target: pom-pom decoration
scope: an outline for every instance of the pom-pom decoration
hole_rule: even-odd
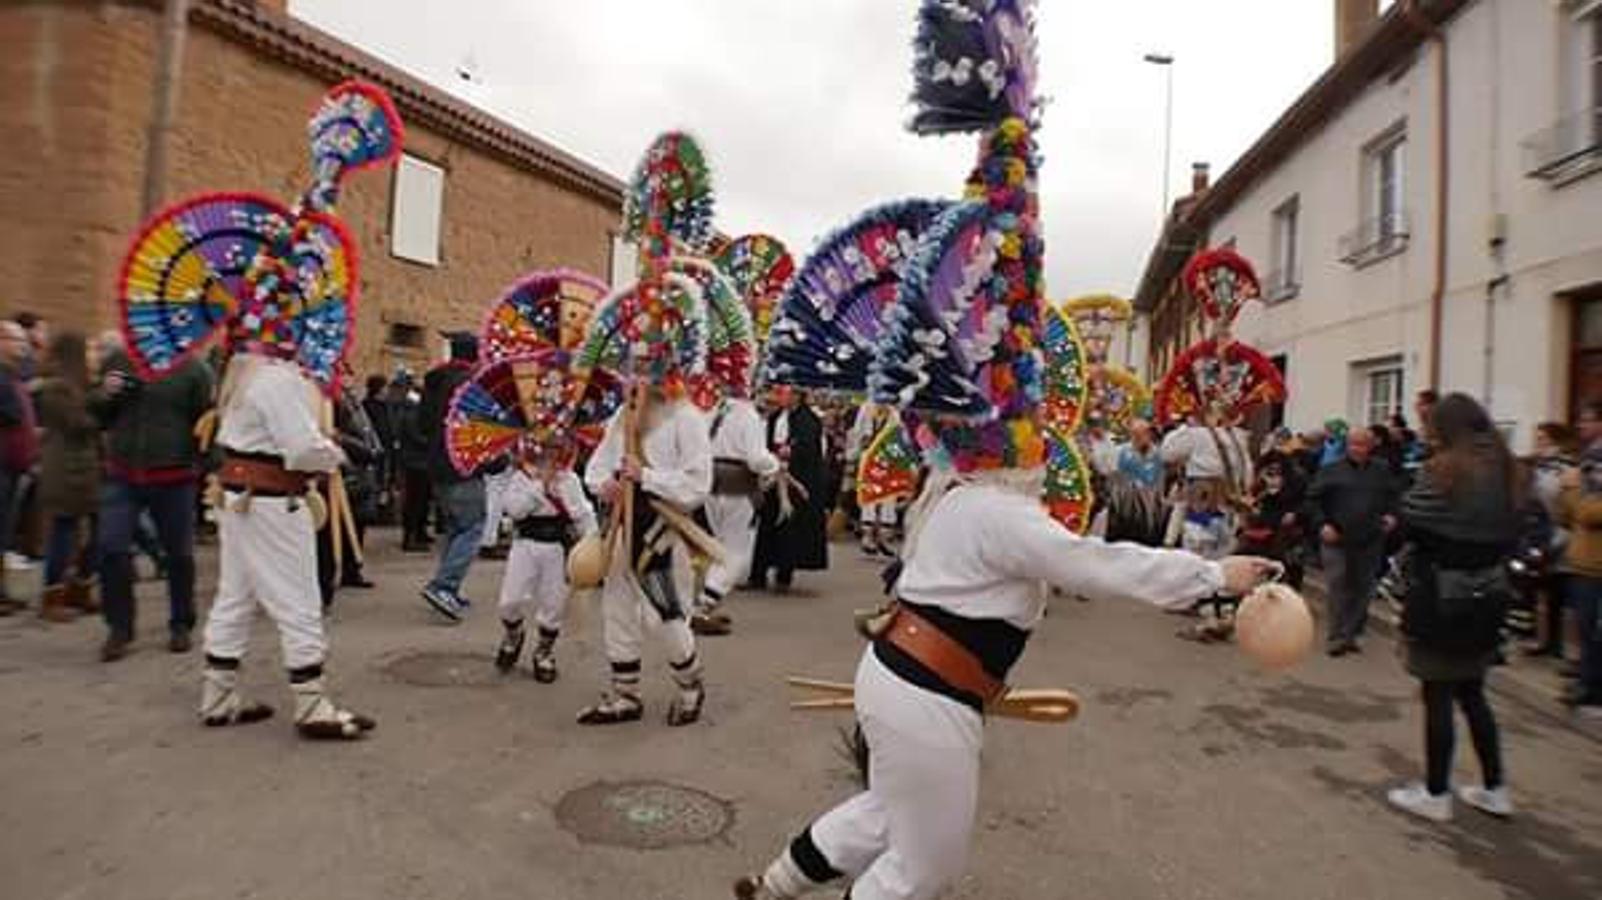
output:
[[[1062,432],[1052,429],[1046,429],[1046,476],[1042,499],[1044,506],[1053,518],[1074,533],[1085,534],[1089,528],[1094,500],[1090,469],[1076,442]]]
[[[547,349],[575,350],[583,341],[593,310],[609,292],[608,286],[598,278],[574,270],[557,269],[530,273],[509,288],[490,310],[480,334],[481,355],[488,362]]]
[[[873,208],[823,240],[791,282],[780,303],[767,343],[764,377],[766,382],[841,394],[860,395],[867,389],[869,364],[902,280],[919,242],[950,202],[908,199]]]
[[[453,466],[464,475],[476,472],[487,463],[517,449],[529,455],[554,454],[560,456],[580,447],[592,448],[600,439],[606,422],[624,401],[622,381],[605,370],[575,370],[571,352],[552,349],[507,358],[483,366],[453,394],[445,420],[445,445]]]
[[[891,418],[872,439],[859,460],[856,478],[856,496],[859,504],[864,505],[889,501],[911,500],[916,494],[918,485],[918,472],[922,461],[920,450],[898,418]]]
[[[755,352],[754,330],[748,309],[731,280],[716,266],[702,259],[681,256],[671,259],[668,271],[691,279],[699,290],[706,323],[707,344],[704,380],[716,395],[745,397],[750,394]]]
[[[1206,317],[1225,328],[1235,320],[1244,304],[1261,296],[1261,289],[1256,273],[1248,260],[1230,248],[1217,248],[1202,252],[1193,257],[1183,271],[1182,280],[1187,290],[1200,305]]]
[[[1060,309],[1048,307],[1043,314],[1042,346],[1046,360],[1045,397],[1041,410],[1042,420],[1047,427],[1065,435],[1075,435],[1083,421],[1090,393],[1090,386],[1086,363],[1086,351],[1074,322]]]
[[[118,290],[124,339],[134,365],[145,378],[160,378],[204,350],[214,338],[227,337],[235,348],[298,360],[306,372],[326,387],[336,384],[339,365],[351,337],[357,286],[355,244],[339,220],[315,212],[296,215],[268,196],[219,192],[185,201],[155,215],[136,237],[123,264]]]
[[[688,134],[669,131],[654,141],[637,167],[625,194],[623,233],[625,239],[641,246],[642,253],[658,252],[661,256],[672,251],[670,246],[655,251],[646,246],[654,225],[665,236],[693,250],[703,250],[712,235],[714,201],[710,168],[698,143]]]
[[[707,321],[703,291],[695,279],[687,275],[668,271],[653,289],[644,283],[626,286],[603,299],[593,314],[585,339],[576,353],[576,364],[583,369],[605,369],[677,390],[688,387],[688,380],[704,372],[707,354]],[[645,302],[659,306],[654,314],[642,315],[637,312]],[[646,302],[637,295],[649,289],[653,297]]]
[[[1010,117],[985,137],[966,192],[969,199],[944,213],[921,243],[900,288],[885,337],[876,348],[869,381],[872,398],[927,417],[958,472],[995,468],[1028,468],[1045,463],[1046,442],[1037,420],[1045,395],[1045,362],[1039,344],[1043,306],[1043,246],[1036,217],[1035,176],[1037,163],[1031,130],[1024,120]]]
[[[1282,376],[1271,360],[1252,347],[1234,341],[1220,346],[1218,341],[1209,339],[1189,347],[1176,361],[1157,389],[1155,397],[1156,414],[1162,423],[1179,422],[1193,416],[1202,416],[1210,425],[1236,422],[1257,406],[1284,401],[1286,394]]]
[[[305,208],[330,213],[336,204],[338,191],[345,177],[354,171],[390,163],[400,155],[404,140],[404,126],[388,94],[372,84],[350,81],[335,86],[323,98],[308,124],[313,181],[303,200]]]
[[[758,346],[766,343],[778,304],[796,273],[794,260],[782,241],[765,234],[753,234],[735,238],[717,249],[714,256],[715,263],[733,282],[749,309]]]
[[[1010,116],[1029,120],[1034,113],[1037,66],[1033,0],[921,0],[914,46],[914,115],[908,127],[918,135],[981,131],[995,127]]]

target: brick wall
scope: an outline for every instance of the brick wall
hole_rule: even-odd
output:
[[[73,327],[101,329],[113,324],[116,267],[136,226],[160,15],[152,9],[114,4],[31,4],[0,11],[0,45],[30,48],[26,53],[0,57],[0,126],[19,138],[0,163],[0,286],[0,314],[30,308]],[[616,206],[570,190],[471,146],[408,122],[408,151],[446,169],[441,266],[425,267],[389,256],[390,172],[372,170],[354,175],[342,196],[341,209],[359,244],[363,288],[353,363],[359,374],[388,370],[398,361],[425,364],[437,328],[477,327],[490,300],[519,274],[534,267],[563,265],[606,275],[610,232],[620,216]],[[177,121],[169,145],[168,199],[214,190],[256,190],[291,202],[308,181],[303,124],[329,83],[202,26],[190,27]],[[383,346],[391,321],[423,326],[432,338],[422,353]]]

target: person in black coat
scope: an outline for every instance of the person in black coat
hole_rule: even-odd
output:
[[[778,485],[768,492],[760,509],[758,538],[748,588],[766,589],[769,570],[773,572],[776,586],[781,592],[790,589],[795,571],[821,571],[828,566],[826,523],[828,503],[826,461],[822,421],[808,405],[804,395],[782,386],[774,392],[776,408],[767,421],[768,446],[785,465]]]
[[[1497,726],[1485,694],[1484,677],[1498,650],[1503,613],[1510,592],[1505,565],[1518,537],[1519,482],[1511,453],[1482,407],[1464,394],[1451,394],[1432,407],[1429,424],[1437,450],[1400,506],[1403,529],[1410,548],[1402,627],[1407,670],[1421,681],[1426,720],[1426,779],[1388,792],[1389,802],[1403,810],[1438,822],[1451,818],[1452,800],[1449,790],[1454,740],[1453,705],[1463,710],[1482,769],[1483,784],[1459,789],[1461,800],[1491,815],[1508,816],[1513,810],[1505,789]]]
[[[445,421],[450,401],[458,389],[471,378],[478,358],[477,336],[466,332],[451,332],[446,335],[450,342],[450,360],[432,369],[425,377],[423,396],[416,426],[426,437],[428,448],[428,465],[436,497],[443,511],[447,534],[434,575],[422,590],[423,600],[449,623],[459,622],[470,603],[459,593],[472,561],[477,557],[486,515],[486,499],[483,481],[477,472],[465,474],[458,472],[451,460],[446,446]]]
[[[1305,514],[1307,527],[1316,531],[1323,546],[1322,557],[1329,598],[1329,624],[1326,639],[1330,657],[1359,651],[1358,639],[1365,630],[1370,604],[1382,569],[1387,535],[1395,529],[1399,482],[1389,465],[1374,456],[1374,437],[1367,429],[1354,429],[1348,436],[1345,457],[1319,471],[1308,493]]]
[[[428,531],[428,520],[433,501],[432,484],[429,472],[429,457],[427,436],[419,423],[420,397],[415,390],[411,374],[402,370],[390,387],[392,396],[390,420],[394,428],[402,501],[403,552],[429,552],[433,543]]]

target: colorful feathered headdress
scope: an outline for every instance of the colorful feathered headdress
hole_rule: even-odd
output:
[[[1043,254],[1036,181],[1039,164],[1034,138],[1036,59],[1030,0],[924,0],[916,43],[913,131],[922,134],[983,131],[977,164],[968,180],[964,201],[944,211],[921,242],[900,286],[886,335],[876,349],[869,383],[873,398],[915,412],[928,426],[958,471],[1043,465],[1047,456],[1047,435],[1038,418],[1047,386],[1040,342],[1043,295]]]
[[[709,346],[708,298],[698,277],[675,267],[675,257],[700,256],[710,241],[713,206],[711,172],[700,146],[686,134],[671,131],[656,138],[638,165],[625,196],[624,237],[637,246],[638,281],[619,289],[601,305],[580,356],[580,364],[613,367],[631,380],[652,383],[678,395],[704,374]]]
[[[605,423],[623,401],[622,381],[606,368],[581,366],[576,363],[593,315],[609,291],[605,283],[582,272],[562,269],[532,272],[518,281],[492,306],[480,334],[481,362],[474,374],[453,396],[446,415],[445,442],[452,464],[465,475],[506,454],[566,461],[599,442]]]
[[[353,333],[358,284],[356,243],[334,212],[343,180],[352,172],[392,162],[402,150],[403,125],[387,95],[376,86],[350,81],[328,91],[308,125],[313,182],[292,210],[269,196],[251,193],[212,193],[184,200],[153,216],[139,231],[122,266],[118,287],[121,326],[132,361],[143,377],[161,378],[221,338],[231,351],[258,353],[296,360],[311,377],[332,391]]]
[[[1233,339],[1232,326],[1245,303],[1260,296],[1259,282],[1251,264],[1232,249],[1222,248],[1201,252],[1188,263],[1181,280],[1199,304],[1210,336],[1186,349],[1174,363],[1156,391],[1155,405],[1159,419],[1169,423],[1195,416],[1212,425],[1234,424],[1260,405],[1284,401],[1286,391],[1280,371],[1261,351]]]

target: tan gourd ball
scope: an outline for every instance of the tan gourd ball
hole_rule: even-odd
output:
[[[1270,583],[1257,587],[1242,601],[1236,615],[1235,626],[1236,638],[1242,650],[1262,667],[1271,671],[1282,671],[1294,667],[1305,659],[1313,648],[1315,633],[1313,618],[1304,599],[1295,591],[1283,584]]]
[[[598,587],[604,578],[608,560],[604,539],[598,534],[593,533],[581,539],[569,552],[566,565],[569,582],[573,587],[582,589]]]

